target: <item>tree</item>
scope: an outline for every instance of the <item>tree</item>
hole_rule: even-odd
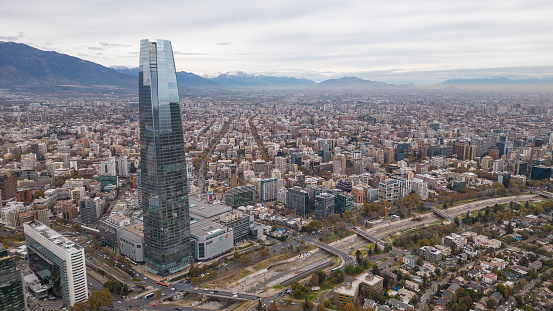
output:
[[[87,302],[77,302],[72,306],[71,306],[70,310],[73,311],[86,311],[87,309]]]
[[[312,274],[310,282],[311,286],[319,286],[319,276],[318,278],[317,274]]]
[[[418,257],[416,263],[417,265],[422,266],[424,263],[424,261],[422,257]]]
[[[114,302],[114,299],[111,293],[108,288],[105,288],[101,291],[93,291],[87,301],[87,305],[88,309],[92,311],[101,310],[108,307],[109,306]]]
[[[277,311],[279,310],[274,300],[269,306],[268,305],[267,311]]]
[[[162,294],[161,290],[157,290],[155,293],[155,298],[156,300],[160,300],[162,298]]]
[[[492,309],[496,308],[495,307],[495,301],[493,299],[489,298],[486,300],[486,304],[487,308]]]
[[[260,254],[262,257],[266,257],[269,256],[270,253],[269,252],[268,248],[264,247],[266,248],[261,249]]]
[[[355,254],[357,263],[360,264],[361,264],[362,259],[362,255],[360,250],[357,250]]]
[[[319,305],[318,303],[317,310],[318,311],[326,311],[327,309],[321,302]]]
[[[259,311],[267,311],[267,310],[263,304],[262,304],[261,300],[259,300],[257,305],[256,306],[256,310]]]
[[[116,294],[116,295],[120,293],[121,289],[121,284],[119,281],[115,280],[109,280],[104,283],[104,288],[106,288],[112,293]]]
[[[307,292],[305,295],[305,300],[302,304],[302,310],[305,311],[312,311],[314,306],[312,302],[308,301],[307,296]]]
[[[375,275],[379,275],[379,269],[377,265],[374,265],[372,270],[372,274]]]
[[[351,303],[347,303],[344,308],[345,311],[356,311],[356,310],[355,306]]]

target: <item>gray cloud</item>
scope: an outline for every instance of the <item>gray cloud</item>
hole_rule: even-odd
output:
[[[185,52],[173,51],[173,54],[178,55],[211,55],[208,53],[201,53]]]
[[[47,42],[53,43],[47,48],[71,55],[84,51],[81,47],[94,51],[102,51],[100,55],[91,54],[87,59],[108,66],[119,65],[136,66],[140,38],[162,38],[171,40],[175,51],[177,69],[202,74],[218,72],[241,71],[256,73],[279,73],[318,80],[346,75],[354,75],[373,80],[381,79],[391,83],[398,81],[421,83],[455,77],[492,75],[496,74],[525,77],[553,76],[553,59],[550,54],[553,49],[553,19],[549,16],[553,9],[553,2],[544,0],[497,0],[487,1],[475,0],[453,1],[427,0],[368,1],[352,0],[293,0],[269,1],[247,0],[236,1],[218,0],[207,1],[173,0],[159,2],[141,1],[92,2],[61,0],[54,4],[37,0],[13,1],[3,5],[0,28],[25,33],[24,38],[6,32],[0,39],[26,43],[36,47],[45,47]]]
[[[130,45],[126,44],[110,43],[103,42],[99,42],[100,45],[104,47],[130,47]]]

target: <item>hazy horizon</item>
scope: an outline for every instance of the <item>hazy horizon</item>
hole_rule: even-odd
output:
[[[231,2],[218,0],[209,2],[171,1],[156,3],[145,1],[91,2],[57,1],[53,3],[33,1],[4,3],[2,10],[0,40],[24,43],[43,50],[52,50],[108,66],[137,67],[139,39],[160,38],[172,40],[177,70],[196,73],[201,76],[240,71],[259,74],[307,78],[319,82],[326,79],[350,76],[396,84],[433,84],[456,78],[486,78],[503,76],[515,79],[553,77],[553,59],[549,56],[553,43],[553,22],[548,13],[553,11],[553,3],[546,1],[472,1],[454,2],[432,1],[397,1],[390,3],[375,1],[287,1],[275,3],[254,1]]]

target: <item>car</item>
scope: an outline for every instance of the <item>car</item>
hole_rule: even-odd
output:
[[[179,307],[177,307],[173,310],[183,310]]]
[[[147,277],[144,277],[144,280],[147,280]]]
[[[211,290],[210,294],[214,294],[213,290],[212,292]]]
[[[231,296],[234,298],[237,298],[237,295],[235,294]]]
[[[235,292],[231,293],[234,295],[237,295],[237,293]]]

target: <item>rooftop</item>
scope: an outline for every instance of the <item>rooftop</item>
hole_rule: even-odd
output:
[[[57,246],[60,249],[70,254],[74,253],[81,250],[81,247],[49,227],[40,222],[35,220],[36,221],[31,221],[24,224],[25,232],[29,228],[33,230],[41,235],[47,239],[53,244]]]
[[[192,196],[189,196],[189,202],[190,210],[189,208],[190,213],[194,218],[198,218],[202,219],[206,218],[210,218],[232,210],[232,207],[223,204],[213,203],[215,204],[206,203],[200,200],[195,198],[193,200]]]
[[[226,231],[226,227],[217,223],[211,221],[207,219],[204,219],[204,220],[194,223],[190,225],[190,232],[192,236],[200,237],[201,236],[209,236],[218,234],[222,233]]]

